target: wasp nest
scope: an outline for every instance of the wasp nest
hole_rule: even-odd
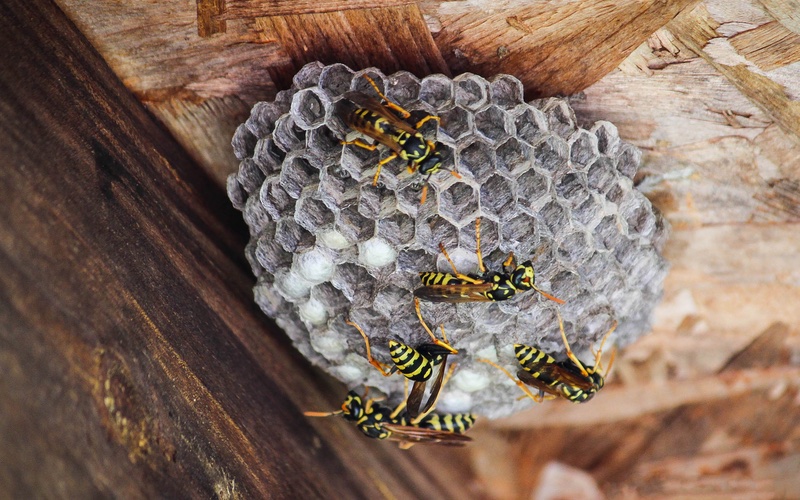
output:
[[[659,252],[666,236],[665,223],[631,181],[640,162],[640,151],[620,140],[612,123],[598,122],[588,130],[579,128],[566,100],[551,98],[525,104],[521,82],[506,74],[488,80],[468,73],[451,79],[439,74],[420,79],[405,71],[386,76],[374,69],[354,71],[346,66],[311,63],[295,76],[292,88],[278,93],[274,102],[256,103],[248,120],[239,127],[231,143],[241,163],[239,171],[228,178],[228,194],[235,207],[242,211],[252,237],[245,251],[257,280],[254,291],[257,304],[289,335],[298,349],[310,360],[352,387],[367,383],[396,399],[402,398],[404,379],[399,375],[384,377],[366,361],[364,342],[355,329],[344,323],[348,318],[368,332],[376,358],[388,364],[388,340],[394,338],[414,346],[429,340],[413,309],[413,290],[420,286],[419,271],[451,270],[438,249],[442,242],[461,272],[476,272],[475,219],[481,216],[481,247],[488,269],[499,269],[510,251],[520,260],[533,259],[537,286],[568,302],[559,308],[575,352],[589,349],[618,320],[613,340],[623,346],[650,330],[651,314],[661,295],[667,266]],[[512,348],[515,343],[530,344],[561,358],[564,353],[553,302],[530,290],[504,302],[422,303],[423,316],[433,329],[441,323],[459,355],[449,358],[458,365],[438,404],[439,411],[456,412],[470,411],[490,417],[503,416],[534,403],[518,399],[521,391],[499,370],[474,360],[480,357],[496,361],[514,373],[518,367]],[[350,90],[376,97],[363,73],[377,82],[389,99],[407,109],[441,116],[439,129],[432,119],[422,129],[444,154],[444,168],[432,176],[427,201],[420,205],[423,176],[407,172],[403,160],[390,161],[382,170],[378,187],[371,184],[379,160],[389,154],[384,146],[372,151],[339,142],[354,135],[343,122],[338,104]],[[460,178],[443,170],[457,169]]]

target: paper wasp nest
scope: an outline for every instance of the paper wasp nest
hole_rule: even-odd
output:
[[[520,261],[533,259],[537,286],[568,302],[560,308],[574,351],[583,353],[609,329],[614,318],[620,323],[611,341],[622,347],[649,331],[652,312],[661,295],[667,265],[659,253],[666,236],[665,222],[631,182],[640,162],[640,151],[619,140],[615,126],[600,121],[588,130],[579,128],[567,101],[556,98],[524,103],[522,83],[507,74],[488,80],[469,73],[451,79],[439,74],[420,79],[405,71],[386,76],[374,69],[366,70],[392,101],[404,107],[441,116],[438,134],[433,119],[421,128],[428,138],[441,142],[447,169],[457,168],[460,179],[443,170],[432,175],[427,202],[420,206],[422,175],[408,173],[402,159],[384,165],[377,188],[371,185],[378,160],[389,155],[383,146],[372,152],[352,146],[341,146],[340,140],[354,137],[337,113],[337,102],[351,89],[376,96],[362,74],[340,64],[325,66],[314,62],[300,70],[291,89],[278,93],[274,102],[256,103],[248,120],[238,128],[232,142],[241,168],[227,180],[229,197],[244,216],[252,236],[245,252],[256,276],[255,299],[311,361],[354,388],[364,384],[381,389],[395,401],[402,397],[404,378],[397,374],[386,378],[366,362],[363,338],[343,321],[349,317],[369,334],[376,358],[389,364],[387,341],[394,337],[414,347],[428,339],[414,312],[412,291],[420,285],[418,271],[450,271],[437,246],[442,242],[462,272],[476,272],[475,217],[481,216],[481,246],[488,269],[498,269],[512,250]],[[561,359],[564,352],[553,303],[531,290],[502,303],[422,304],[423,315],[432,329],[443,322],[448,338],[460,354],[449,358],[458,368],[441,395],[438,411],[470,411],[490,417],[503,416],[535,403],[527,399],[518,401],[519,389],[497,369],[473,360],[476,356],[495,360],[514,374],[518,368],[512,344],[531,344]]]

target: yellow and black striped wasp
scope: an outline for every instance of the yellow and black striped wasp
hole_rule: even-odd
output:
[[[343,403],[341,409],[333,412],[304,412],[307,417],[322,417],[341,415],[347,420],[355,422],[360,431],[369,437],[377,439],[386,439],[399,442],[401,448],[406,449],[418,443],[438,443],[459,446],[464,445],[472,439],[464,434],[475,422],[475,417],[471,414],[429,414],[415,423],[402,412],[404,406],[403,402],[394,410],[380,404],[377,400],[367,398],[367,393],[363,397],[350,390]]]
[[[372,185],[377,185],[382,167],[389,162],[398,157],[406,162],[410,174],[419,171],[426,179],[421,198],[421,203],[425,202],[427,194],[427,183],[431,176],[442,167],[442,157],[436,143],[425,139],[419,129],[430,120],[441,121],[437,115],[426,115],[413,125],[406,121],[412,114],[387,98],[380,90],[374,80],[364,73],[362,76],[367,80],[381,99],[381,102],[358,92],[348,92],[345,97],[357,106],[344,113],[344,121],[352,129],[376,141],[370,144],[359,138],[351,141],[342,141],[343,146],[349,144],[373,151],[381,144],[390,149],[392,154],[379,161]],[[454,176],[461,178],[457,172],[450,171]]]
[[[477,360],[498,368],[517,384],[527,396],[537,402],[561,397],[575,403],[582,403],[591,399],[604,385],[604,377],[601,373],[602,352],[607,339],[617,327],[616,321],[604,336],[599,349],[595,354],[595,361],[593,366],[584,365],[575,355],[571,349],[565,333],[561,316],[558,314],[559,326],[568,359],[558,362],[550,355],[534,347],[515,343],[515,355],[522,369],[517,372],[517,378],[513,377],[506,369],[486,359]],[[609,363],[607,374],[613,364],[615,351]],[[538,389],[536,395],[529,390],[528,386]]]
[[[518,265],[512,252],[503,264],[503,272],[487,271],[483,261],[480,246],[480,226],[481,220],[479,216],[476,220],[476,254],[478,259],[479,273],[466,275],[459,272],[442,244],[439,245],[440,250],[453,269],[453,274],[437,272],[420,272],[420,278],[423,286],[414,291],[415,297],[432,302],[500,301],[509,299],[517,293],[533,289],[545,297],[560,304],[565,302],[545,292],[535,286],[535,275],[532,262],[529,260]]]
[[[448,343],[443,325],[441,326],[443,341],[438,340],[422,317],[418,298],[415,298],[415,309],[420,322],[433,341],[414,348],[396,340],[389,340],[389,350],[394,366],[389,369],[372,356],[369,339],[365,332],[356,324],[349,320],[345,322],[357,329],[364,340],[366,347],[366,359],[385,376],[389,376],[396,371],[414,383],[411,390],[406,399],[406,413],[411,420],[415,424],[425,418],[434,408],[442,388],[446,381],[446,366],[448,356],[459,352]],[[431,379],[435,366],[439,367],[438,374],[430,390],[428,398],[425,404],[421,409],[427,383]]]

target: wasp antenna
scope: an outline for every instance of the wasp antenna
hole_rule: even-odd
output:
[[[542,295],[544,297],[550,300],[559,304],[564,304],[567,302],[554,296],[542,290],[534,285],[530,286],[536,291]]]
[[[342,409],[334,412],[324,412],[308,411],[304,412],[304,415],[310,417],[325,417],[337,415],[341,414],[343,413]]]

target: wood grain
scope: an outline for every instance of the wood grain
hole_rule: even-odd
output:
[[[326,13],[331,12],[340,12],[348,10],[387,8],[415,4],[414,0],[348,0],[344,2],[339,0],[227,0],[225,12],[220,17],[224,19],[251,18],[260,17]]]
[[[1,32],[0,85],[0,195],[6,206],[0,213],[0,377],[0,441],[0,497],[272,497],[297,498],[353,496],[453,497],[459,486],[444,466],[428,472],[440,458],[435,451],[404,453],[365,438],[339,418],[310,423],[301,410],[335,408],[343,394],[342,386],[326,387],[324,398],[313,372],[252,303],[250,272],[241,256],[246,230],[223,194],[120,83],[90,45],[52,3],[9,1],[0,6],[0,16],[8,27]]]
[[[424,13],[440,22],[441,30],[436,33],[435,39],[452,71],[456,73],[469,71],[488,76],[500,73],[508,73],[519,77],[525,86],[528,97],[567,95],[580,91],[597,81],[619,65],[639,44],[683,10],[697,4],[697,0],[685,0],[673,2],[641,1],[614,2],[605,0],[597,0],[590,2],[493,2],[484,9],[477,9],[469,2],[428,2],[422,6]]]

